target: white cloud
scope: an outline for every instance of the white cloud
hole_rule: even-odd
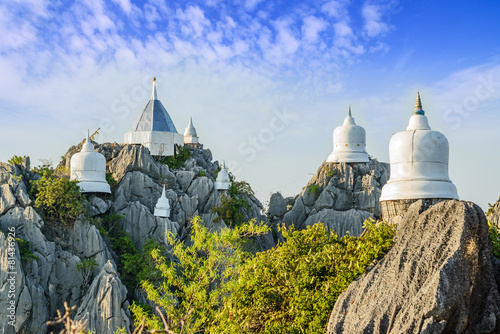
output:
[[[118,4],[123,11],[127,14],[131,14],[132,10],[134,5],[129,1],[131,0],[111,0],[115,3]]]
[[[253,11],[258,4],[264,1],[265,0],[246,0],[245,3],[245,9],[249,11]]]
[[[313,16],[308,16],[303,19],[303,24],[301,28],[303,38],[306,42],[311,43],[315,43],[318,39],[320,31],[321,33],[327,26],[327,22],[320,18]]]
[[[364,20],[364,30],[368,36],[373,37],[385,34],[391,29],[391,25],[385,21],[384,14],[390,10],[390,5],[384,4],[377,4],[369,2],[366,2],[363,6],[361,13]]]
[[[348,14],[348,6],[350,2],[350,0],[333,0],[327,2],[322,5],[321,10],[325,13],[331,17],[338,19],[345,19]]]
[[[176,16],[181,22],[181,28],[182,32],[186,35],[193,35],[193,37],[201,37],[205,29],[210,26],[210,21],[205,17],[204,12],[200,7],[191,5],[184,11],[181,9],[177,9]]]

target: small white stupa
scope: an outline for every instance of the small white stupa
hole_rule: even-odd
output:
[[[163,190],[161,195],[155,207],[154,212],[154,216],[160,217],[167,218],[170,216],[170,208],[169,199],[166,197],[165,186],[163,186]]]
[[[199,138],[197,135],[197,133],[192,121],[192,117],[190,117],[188,126],[186,128],[184,134],[184,143],[187,144],[195,144],[199,143]]]
[[[177,133],[175,126],[168,113],[161,102],[157,97],[156,84],[156,78],[153,78],[153,86],[152,97],[142,111],[139,117],[133,126],[131,131],[126,133],[124,137],[125,144],[141,144],[149,149],[152,155],[170,156],[174,155],[175,145],[183,145],[184,141],[183,135]]]
[[[437,131],[432,131],[422,106],[420,96],[418,92],[415,109],[406,131],[396,133],[391,138],[389,147],[390,169],[390,179],[382,189],[380,200],[384,218],[389,218],[405,209],[412,203],[419,199],[428,199],[434,202],[445,199],[458,199],[457,189],[450,179],[448,173],[449,147],[447,138],[441,133]]]
[[[343,124],[335,129],[333,135],[333,142],[334,148],[332,153],[331,153],[326,161],[337,163],[341,162],[354,163],[358,163],[369,162],[369,157],[366,151],[366,134],[363,127],[356,125],[355,121],[351,114],[351,108],[349,105],[349,111],[347,116],[345,119]]]
[[[224,160],[221,167],[221,169],[218,174],[214,187],[217,190],[226,190],[228,189],[231,182],[229,176],[227,169],[226,168]]]
[[[77,180],[82,193],[86,193],[90,192],[111,193],[110,186],[106,180],[106,160],[103,155],[95,151],[93,145],[90,140],[89,134],[88,132],[86,140],[82,147],[81,152],[74,154],[70,161],[70,167],[71,171],[70,180]]]

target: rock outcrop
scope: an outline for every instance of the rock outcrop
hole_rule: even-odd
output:
[[[119,328],[129,329],[130,321],[130,314],[128,310],[127,291],[118,276],[118,273],[113,263],[109,262],[102,268],[102,271],[96,276],[87,292],[83,298],[76,315],[75,320],[88,320],[86,328],[96,333],[115,333]]]
[[[500,198],[494,205],[490,207],[487,213],[487,220],[499,228],[500,228]]]
[[[2,190],[0,201],[6,210],[0,217],[0,230],[6,233],[13,231],[15,237],[29,242],[29,250],[34,257],[23,259],[20,249],[16,246],[14,254],[15,270],[9,270],[8,266],[7,241],[8,235],[0,234],[0,304],[14,302],[16,315],[15,326],[1,326],[0,333],[43,333],[47,331],[46,321],[56,318],[57,309],[62,310],[64,302],[74,306],[81,303],[84,279],[78,266],[84,259],[93,259],[97,264],[93,272],[89,273],[91,279],[99,273],[107,263],[116,267],[109,249],[95,226],[86,221],[77,220],[71,227],[55,222],[47,224],[33,207],[34,203],[28,195],[29,180],[37,179],[39,176],[29,170],[29,160],[14,166],[0,163],[0,186]],[[91,210],[97,214],[105,213],[110,207],[110,202],[92,195],[89,199]],[[91,318],[104,320],[101,313],[92,313],[105,305],[107,301],[94,295],[95,310],[88,310]],[[11,271],[14,271],[15,291],[13,298],[9,297],[5,288],[9,286],[8,279]],[[4,313],[7,308],[2,306],[0,310],[0,318],[7,319]],[[126,288],[121,284],[121,290]]]
[[[413,204],[399,225],[393,248],[368,272],[352,283],[347,290],[340,295],[331,314],[327,333],[500,333],[500,297],[494,275],[497,265],[492,266],[491,246],[486,219],[481,209],[473,203],[454,200],[449,200],[430,206],[426,202],[420,201]]]
[[[271,198],[268,215],[270,220],[276,223],[285,222],[288,226],[292,225],[297,229],[303,229],[316,223],[321,222],[341,235],[345,235],[347,231],[356,236],[361,234],[364,221],[370,217],[376,219],[381,217],[381,208],[379,202],[382,187],[387,181],[389,177],[389,164],[381,163],[376,160],[371,160],[367,163],[332,163],[324,162],[299,196],[291,204],[289,199],[285,200],[280,194],[273,194]],[[291,208],[285,213],[282,209]]]

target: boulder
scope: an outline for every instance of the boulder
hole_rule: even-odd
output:
[[[411,206],[399,225],[393,248],[368,272],[350,284],[349,288],[339,296],[330,317],[327,333],[500,333],[500,299],[491,260],[491,242],[485,217],[481,209],[473,203],[454,200],[449,200],[430,206],[426,202],[418,201]]]
[[[286,211],[287,205],[285,200],[281,194],[281,193],[277,192],[272,194],[270,199],[269,208],[269,216],[282,216]]]
[[[161,174],[168,170],[167,166],[158,164],[153,158],[147,148],[141,145],[125,145],[120,152],[117,158],[110,161],[109,168],[110,172],[112,172],[113,178],[118,182],[120,182],[127,172],[135,171],[139,171],[146,174],[154,179],[158,179]]]
[[[295,202],[295,203],[291,210],[286,213],[283,219],[283,221],[287,226],[294,225],[297,229],[301,228],[303,223],[307,217],[304,204],[302,199],[300,196]]]
[[[191,184],[187,190],[187,194],[190,196],[198,195],[198,209],[200,213],[206,211],[203,211],[206,203],[210,196],[212,191],[214,188],[214,184],[212,180],[205,176],[203,177],[197,177]]]
[[[339,211],[325,208],[317,213],[312,212],[304,223],[304,227],[311,226],[317,223],[322,223],[330,229],[335,231],[340,236],[345,236],[348,231],[351,236],[359,236],[363,231],[363,225],[366,220],[371,218],[371,214],[368,212],[352,209],[347,211]]]
[[[142,247],[149,237],[153,237],[159,242],[163,241],[164,237],[161,229],[158,229],[157,221],[149,209],[138,201],[132,203],[126,208],[117,213],[121,215],[124,214],[124,218],[120,220],[120,225],[129,235],[132,241],[136,247]]]

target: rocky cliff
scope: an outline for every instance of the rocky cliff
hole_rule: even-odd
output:
[[[449,200],[430,206],[427,202],[420,201],[413,204],[399,225],[393,246],[383,259],[357,280],[339,297],[331,314],[327,333],[500,333],[500,298],[495,277],[498,272],[498,262],[491,254],[491,242],[485,217],[481,209],[473,203],[454,200]]]
[[[34,201],[28,194],[31,180],[39,179],[39,175],[30,170],[28,158],[23,163],[14,166],[0,162],[0,230],[4,232],[0,234],[0,318],[7,319],[11,312],[8,308],[13,304],[13,325],[0,326],[0,334],[21,333],[48,333],[45,322],[56,317],[57,310],[63,310],[63,302],[78,306],[75,319],[88,319],[87,328],[97,333],[112,333],[119,328],[130,330],[129,296],[132,295],[121,282],[114,254],[95,226],[82,217],[69,227],[61,223],[44,221],[34,205]],[[226,226],[223,221],[215,222],[216,214],[212,214],[212,208],[220,204],[220,194],[213,187],[219,163],[213,162],[210,150],[192,148],[192,157],[184,163],[184,167],[175,170],[154,160],[147,149],[139,145],[100,144],[94,143],[95,149],[106,157],[108,171],[116,182],[111,195],[87,195],[90,215],[95,218],[115,213],[124,215],[118,223],[130,236],[135,245],[140,248],[149,237],[165,244],[165,231],[170,230],[180,239],[185,239],[189,232],[189,220],[199,214],[208,228],[216,230]],[[171,206],[171,218],[160,218],[153,215],[154,207],[161,193],[164,183]],[[30,242],[29,249],[34,256],[23,260],[18,245],[9,253],[9,231],[14,231],[16,237]],[[247,198],[251,208],[243,211],[245,218],[267,219],[259,213],[263,206],[253,195]],[[59,166],[69,170],[70,157],[81,150],[83,142],[70,148]],[[98,264],[91,272],[86,274],[77,267],[89,258]],[[275,245],[270,235],[259,240],[259,247],[265,249]]]
[[[284,223],[288,225],[293,225],[297,229],[302,229],[320,222],[334,230],[340,235],[345,235],[348,230],[351,235],[358,236],[362,233],[363,222],[370,217],[376,219],[381,217],[381,208],[379,202],[382,187],[387,181],[389,177],[389,164],[381,163],[376,160],[371,160],[367,163],[332,163],[324,162],[319,168],[317,172],[302,191],[295,199],[291,198],[284,199],[279,193],[273,194],[270,199],[268,217],[274,223]]]

